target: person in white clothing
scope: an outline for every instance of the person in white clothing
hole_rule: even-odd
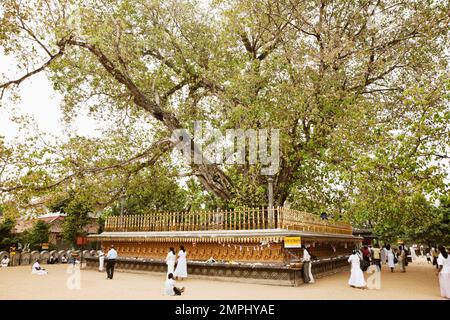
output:
[[[361,288],[362,289],[366,288],[366,281],[365,281],[363,272],[360,266],[360,263],[362,259],[362,257],[358,255],[356,250],[353,250],[351,254],[347,261],[351,263],[351,274],[348,283],[351,287]]]
[[[444,246],[439,246],[439,250],[440,252],[437,261],[439,267],[438,271],[440,288],[441,296],[445,298],[450,299],[450,259],[446,250]]]
[[[104,268],[104,264],[105,256],[103,249],[103,248],[102,246],[98,252],[99,260],[99,272],[103,272]]]
[[[164,295],[173,296],[177,295],[181,295],[184,291],[185,289],[184,287],[180,288],[177,288],[176,286],[176,282],[173,278],[173,274],[171,273],[169,273],[166,281],[165,282]]]
[[[313,283],[315,282],[312,274],[312,268],[311,261],[312,257],[309,251],[306,246],[302,245],[303,251],[303,256],[302,260],[303,264],[303,275],[304,283]]]
[[[5,255],[1,261],[1,267],[4,268],[8,267],[10,260],[8,257],[8,256]]]
[[[168,269],[167,274],[174,273],[174,270],[176,259],[175,249],[171,247],[169,252],[167,255],[165,260],[168,267]]]
[[[412,261],[416,261],[418,257],[416,253],[417,245],[414,244],[414,245],[410,247],[410,249],[411,257]]]
[[[114,247],[114,245],[111,245],[110,249],[108,252],[106,257],[107,259],[106,269],[107,273],[107,279],[113,279],[114,269],[117,257],[118,257],[118,254]]]
[[[39,260],[36,260],[32,267],[32,274],[41,275],[47,275],[47,271],[40,266]]]
[[[386,247],[386,254],[389,268],[391,269],[391,272],[394,272],[395,263],[394,259],[395,259],[394,253],[389,243]]]
[[[385,246],[384,244],[381,250],[380,249],[380,254],[381,264],[385,264],[386,263],[387,255],[387,251]]]
[[[177,278],[175,279],[182,278],[187,278],[187,263],[186,252],[184,246],[180,246],[180,250],[178,254],[178,260],[176,268],[173,275]]]

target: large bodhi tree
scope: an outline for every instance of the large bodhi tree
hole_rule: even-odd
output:
[[[302,204],[321,186],[320,195],[338,184],[342,189],[341,196],[349,198],[364,195],[366,174],[375,174],[379,168],[365,166],[368,158],[381,166],[391,165],[394,159],[402,158],[394,167],[420,179],[424,166],[416,166],[419,161],[431,162],[446,158],[448,143],[448,109],[445,84],[448,67],[448,5],[443,1],[346,0],[217,1],[37,0],[29,1],[5,0],[0,5],[0,44],[6,54],[14,55],[23,67],[23,73],[14,79],[4,79],[0,87],[2,97],[38,72],[47,72],[55,87],[64,97],[64,109],[67,115],[76,115],[81,105],[89,105],[91,112],[104,117],[128,109],[131,117],[146,119],[155,128],[153,138],[159,154],[170,152],[174,145],[167,139],[175,128],[191,128],[193,120],[203,120],[220,129],[235,128],[277,128],[281,130],[281,161],[274,185],[275,205],[283,205],[289,196],[292,202]],[[204,188],[227,203],[255,205],[266,203],[265,178],[250,165],[193,165],[187,174],[197,177]],[[112,167],[130,163],[122,159]],[[155,150],[145,149],[146,157]],[[139,152],[133,159],[141,159]]]

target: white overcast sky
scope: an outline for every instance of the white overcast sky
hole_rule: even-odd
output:
[[[32,117],[39,128],[39,131],[48,133],[60,137],[64,136],[64,129],[65,125],[62,120],[62,113],[60,109],[61,97],[53,88],[45,73],[42,72],[29,78],[20,85],[19,90],[21,98],[19,102],[13,103],[4,97],[0,110],[0,136],[4,136],[7,142],[12,142],[17,139],[21,140],[21,133],[18,125],[11,120],[13,117],[22,116]],[[85,115],[76,118],[73,129],[80,135],[93,136],[97,136],[98,134],[95,129],[100,126],[97,122]],[[14,79],[21,75],[17,72],[15,60],[6,56],[0,52],[0,72],[7,75],[9,79]]]

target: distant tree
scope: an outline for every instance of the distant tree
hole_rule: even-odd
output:
[[[450,197],[443,197],[440,201],[440,205],[436,208],[433,209],[434,217],[435,217],[430,226],[420,232],[413,234],[413,237],[418,240],[426,243],[430,245],[442,244],[447,246],[450,245]]]
[[[158,167],[153,170],[151,169],[147,172],[135,177],[129,184],[124,195],[124,214],[142,214],[154,212],[171,211],[183,211],[186,207],[186,192],[177,182],[173,177],[170,177],[168,171],[162,167]],[[120,214],[121,208],[120,200],[113,208],[112,213],[116,215]]]
[[[15,222],[13,219],[6,219],[2,222],[0,222],[0,241],[4,238],[9,236],[11,233],[13,226],[14,228]]]
[[[8,218],[1,222],[0,223],[0,250],[9,250],[9,247],[14,243],[15,239],[14,235],[11,233],[13,228],[16,222],[12,219]]]
[[[76,246],[76,237],[85,235],[85,227],[90,223],[89,214],[94,211],[93,199],[93,195],[95,191],[86,186],[75,190],[71,190],[57,198],[49,208],[52,211],[65,213],[66,217],[64,218],[62,234],[63,234],[63,238],[74,246]]]
[[[97,220],[98,226],[97,234],[98,233],[99,234],[103,232],[104,230],[106,218],[104,215],[101,215]]]
[[[41,248],[42,243],[48,243],[49,240],[50,226],[49,224],[41,220],[37,220],[34,224],[32,228],[28,233],[24,234],[22,238],[23,238],[24,242],[29,243],[32,250],[40,250]]]

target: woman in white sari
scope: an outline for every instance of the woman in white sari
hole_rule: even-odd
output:
[[[174,276],[178,279],[179,278],[187,278],[187,265],[186,252],[184,246],[180,246],[180,250],[178,254],[178,262],[176,268],[174,272]]]
[[[387,255],[388,265],[391,270],[391,272],[394,272],[395,263],[394,258],[395,258],[394,253],[389,243],[386,247],[386,251]]]
[[[351,264],[351,274],[348,283],[351,287],[361,288],[362,289],[366,288],[366,281],[365,281],[363,272],[361,269],[360,264],[361,258],[354,249],[348,260]]]
[[[445,298],[450,299],[450,258],[444,246],[439,246],[439,250],[440,252],[437,261],[439,268],[438,270],[439,274],[439,280],[441,296]]]
[[[104,268],[105,252],[104,254],[103,247],[98,251],[99,261],[99,272],[103,272]]]
[[[174,248],[171,247],[169,252],[167,255],[165,260],[168,267],[168,269],[167,274],[174,273],[174,269],[176,260],[176,256]]]
[[[411,259],[412,261],[416,261],[418,257],[416,253],[417,246],[415,245],[414,245],[410,247]]]

